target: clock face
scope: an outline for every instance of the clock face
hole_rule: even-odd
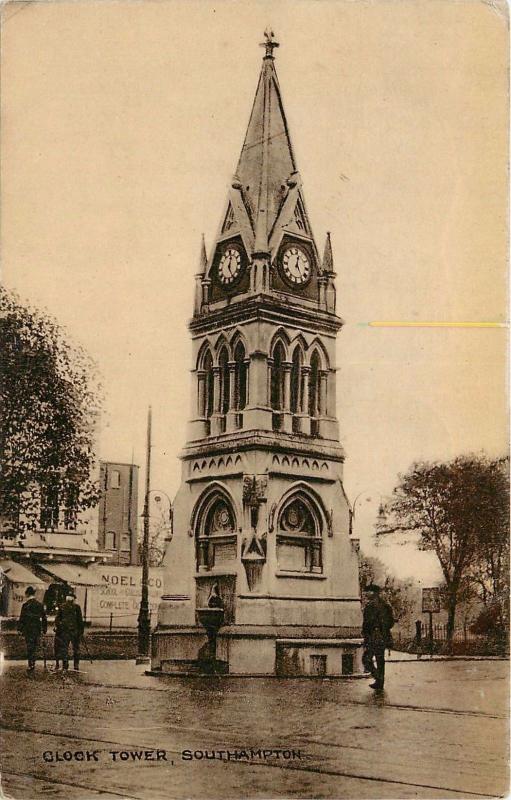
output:
[[[241,256],[240,251],[236,248],[231,246],[226,249],[220,260],[218,268],[218,277],[222,284],[227,285],[232,283],[238,276],[241,270]]]
[[[283,270],[287,280],[296,285],[300,285],[307,282],[311,274],[311,267],[309,259],[306,253],[299,246],[293,245],[285,250],[282,261]]]

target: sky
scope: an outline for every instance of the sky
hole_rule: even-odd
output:
[[[376,551],[370,541],[377,506],[414,460],[446,459],[468,452],[504,453],[507,445],[506,330],[498,327],[414,328],[369,326],[372,321],[505,322],[507,239],[507,11],[504,3],[423,0],[394,2],[252,1],[78,2],[11,2],[2,8],[2,223],[0,241],[3,281],[23,298],[51,313],[99,364],[107,394],[98,450],[102,459],[144,463],[146,407],[153,405],[153,487],[173,495],[179,486],[181,451],[190,404],[190,342],[187,330],[202,232],[212,246],[244,137],[261,63],[263,31],[270,24],[279,42],[276,66],[308,210],[320,251],[330,230],[337,274],[338,312],[346,322],[338,340],[338,412],[346,455],[345,488],[356,507],[355,530],[367,551],[379,555],[402,578],[412,573],[434,583],[439,576],[433,557],[385,543]]]

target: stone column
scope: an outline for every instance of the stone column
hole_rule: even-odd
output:
[[[308,415],[309,411],[309,378],[311,370],[310,366],[302,366],[302,396],[301,409],[302,413]]]
[[[211,423],[211,435],[219,435],[222,431],[222,416],[220,412],[221,401],[221,397],[220,374],[221,370],[219,366],[214,366],[212,372],[213,370],[213,412],[210,419]]]
[[[245,369],[245,380],[246,384],[245,395],[245,407],[247,407],[250,401],[250,358],[246,358],[244,361]]]
[[[301,372],[302,380],[301,411],[301,432],[307,435],[311,434],[310,433],[309,399],[309,378],[311,370],[310,366],[302,366]]]
[[[194,316],[200,315],[203,301],[203,273],[195,274],[195,282],[194,305]]]
[[[205,388],[205,384],[206,372],[203,370],[198,370],[196,374],[197,374],[197,415],[202,418],[206,416],[206,407]]]
[[[328,370],[320,370],[319,377],[320,381],[319,396],[319,405],[318,412],[320,417],[323,417],[327,415],[327,404]]]
[[[267,398],[266,403],[268,407],[271,407],[271,397],[272,377],[272,373],[274,362],[273,358],[268,358],[267,361],[268,368],[267,371]]]
[[[228,397],[229,395],[229,408],[226,417],[226,431],[234,431],[237,427],[236,423],[237,421],[237,408],[235,394],[235,382],[236,362],[228,362],[229,388]]]
[[[248,398],[246,407],[243,413],[243,429],[255,429],[272,430],[272,412],[269,401],[268,394],[268,375],[267,356],[266,352],[256,350],[250,354],[250,364],[247,377],[248,378],[247,389]]]
[[[220,413],[221,398],[220,375],[221,370],[219,366],[214,366],[212,370],[213,372],[213,379],[214,383],[213,388],[213,413]]]
[[[326,308],[326,291],[328,282],[328,278],[325,274],[318,277],[319,296],[318,300],[318,304],[320,308]]]
[[[283,422],[281,429],[286,432],[292,432],[291,394],[291,380],[292,362],[285,361],[282,364],[284,372],[284,380],[282,404]]]
[[[202,282],[202,304],[206,306],[209,304],[210,296],[210,292],[211,280],[205,278]]]
[[[192,371],[191,372],[190,399],[190,418],[187,424],[187,440],[194,440],[207,437],[209,433],[209,425],[205,413],[205,407],[206,401],[205,390],[206,372],[203,370]]]
[[[283,396],[283,400],[282,407],[284,412],[290,412],[290,402],[291,380],[292,362],[283,362],[284,378]]]

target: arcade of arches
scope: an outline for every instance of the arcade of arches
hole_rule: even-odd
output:
[[[286,352],[282,342],[279,338],[274,344],[267,362],[268,373],[267,403],[273,411],[272,422],[274,430],[282,430],[282,414],[291,414],[293,419],[292,429],[296,434],[301,431],[300,418],[309,417],[311,421],[310,432],[314,437],[319,435],[319,419],[327,415],[327,391],[329,370],[324,358],[315,347],[307,364],[302,346],[295,346],[290,361],[286,359]],[[208,420],[215,414],[224,420],[223,430],[225,430],[225,418],[228,413],[234,414],[234,428],[241,428],[243,423],[242,412],[248,401],[249,360],[243,343],[239,341],[231,354],[225,343],[220,347],[215,361],[209,346],[204,351],[200,359],[200,366],[197,372],[197,404],[199,417]]]

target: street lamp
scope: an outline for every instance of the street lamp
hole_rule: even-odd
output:
[[[366,495],[368,490],[364,490],[358,493],[353,503],[349,508],[349,535],[353,535],[353,523],[355,519],[356,509],[357,503],[359,499]],[[366,502],[370,502],[372,497],[366,496]]]
[[[136,663],[149,663],[150,635],[149,590],[149,522],[150,518],[149,505],[149,498],[151,493],[157,490],[151,490],[150,485],[151,457],[151,436],[152,410],[149,406],[147,424],[147,449],[146,472],[146,483],[143,516],[144,521],[141,559],[142,563],[142,575],[141,598],[138,620],[138,651]],[[170,499],[164,491],[157,494],[164,494],[169,501],[169,519],[171,522],[172,506]],[[156,502],[161,502],[161,498],[155,498]]]
[[[161,499],[160,495],[163,495],[167,500],[169,504],[168,515],[168,520],[169,526],[167,534],[165,537],[164,541],[169,542],[172,540],[173,534],[173,509],[172,502],[168,494],[164,490],[159,490],[151,489],[150,492],[155,494],[154,500],[158,505],[161,503]]]
[[[138,651],[136,663],[147,663],[149,659],[150,635],[150,621],[148,591],[149,565],[149,506],[150,484],[151,454],[151,436],[152,410],[149,405],[147,423],[146,479],[143,516],[144,520],[142,551],[141,557],[142,567],[141,599],[138,618]]]

